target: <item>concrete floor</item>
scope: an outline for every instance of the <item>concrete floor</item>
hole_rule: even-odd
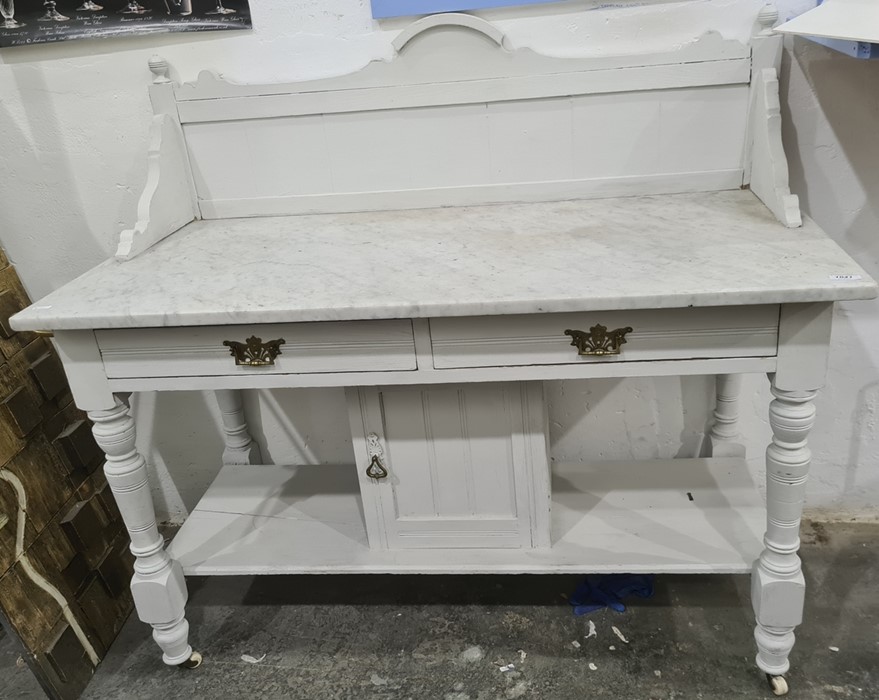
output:
[[[190,579],[191,599],[188,609],[193,645],[205,655],[204,665],[194,672],[164,667],[144,625],[131,618],[84,696],[89,699],[242,698],[473,700],[536,698],[551,700],[614,698],[627,700],[773,698],[755,666],[747,576],[660,576],[655,598],[637,602],[623,615],[607,611],[576,619],[563,597],[574,589],[579,576],[367,576]],[[790,698],[813,700],[879,699],[879,524],[805,524],[803,556],[809,588],[806,616],[792,659]],[[0,698],[42,698],[26,669],[16,669],[8,640],[0,640]],[[597,637],[585,638],[590,618],[596,625]],[[242,655],[265,659],[255,665],[241,660]],[[628,640],[626,644],[612,632],[615,625]],[[516,669],[503,673],[499,666],[512,663]]]

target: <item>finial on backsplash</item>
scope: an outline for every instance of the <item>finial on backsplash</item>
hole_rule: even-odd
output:
[[[775,5],[771,3],[767,3],[762,7],[757,16],[757,21],[761,28],[759,34],[762,35],[768,35],[772,34],[772,29],[779,19],[779,13]]]
[[[170,83],[171,81],[169,77],[169,64],[164,58],[158,55],[154,55],[149,59],[148,63],[150,71],[154,74],[153,83],[158,84]]]

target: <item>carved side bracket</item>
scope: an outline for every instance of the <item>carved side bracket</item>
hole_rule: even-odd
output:
[[[138,218],[134,228],[121,232],[116,253],[116,259],[128,260],[143,252],[153,245],[198,217],[192,200],[189,167],[180,126],[169,114],[160,114],[153,117],[150,129],[147,181],[138,204]]]
[[[788,166],[782,142],[778,75],[775,68],[764,68],[754,75],[755,96],[751,118],[752,150],[750,188],[784,225],[791,228],[802,226],[798,197],[790,192]]]

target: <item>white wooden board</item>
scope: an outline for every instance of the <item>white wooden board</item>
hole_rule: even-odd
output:
[[[591,362],[541,366],[522,366],[406,371],[382,371],[293,374],[263,374],[255,370],[221,376],[158,377],[147,378],[135,377],[109,380],[109,387],[113,392],[236,389],[259,389],[412,385],[577,379],[703,375],[730,373],[745,373],[766,374],[775,371],[778,365],[776,356],[753,358],[727,358],[661,361],[595,363]]]
[[[546,57],[527,48],[508,50],[499,28],[480,19],[483,34],[494,34],[489,41],[459,23],[461,15],[448,14],[433,17],[433,28],[416,21],[405,29],[394,43],[398,53],[391,61],[374,61],[355,73],[318,80],[270,84],[240,84],[206,70],[201,72],[196,82],[175,86],[174,92],[182,122],[197,121],[198,110],[223,99],[226,105],[245,104],[252,99],[253,111],[268,103],[264,98],[327,95],[349,95],[349,106],[356,106],[362,99],[360,92],[375,89],[380,92],[389,88],[472,83],[480,87],[480,99],[493,98],[524,99],[534,94],[517,92],[525,84],[517,79],[548,76],[555,80],[568,79],[566,94],[584,94],[600,79],[606,79],[605,90],[622,91],[636,89],[635,81],[648,70],[656,71],[648,87],[656,89],[682,83],[709,85],[748,81],[749,47],[735,40],[725,40],[718,32],[708,32],[691,42],[668,51],[570,58]],[[403,36],[413,30],[420,34],[415,42]],[[221,118],[221,111],[208,112],[209,118]],[[385,101],[383,107],[395,106]]]
[[[225,466],[170,546],[171,554],[182,563],[187,574],[210,575],[306,573],[478,573],[619,572],[746,573],[761,550],[765,518],[763,502],[741,458],[561,465],[555,468],[552,509],[553,547],[525,550],[460,549],[373,551],[368,546],[354,466]]]
[[[864,42],[879,43],[879,5],[873,0],[827,0],[817,7],[806,12],[775,28],[776,32],[799,35],[823,37]]]
[[[741,183],[748,91],[747,84],[682,89],[652,90],[487,103],[426,106],[368,111],[193,123],[184,126],[203,214],[206,218],[450,205],[632,193],[672,192],[735,187]]]
[[[672,51],[650,54],[566,59],[541,56],[528,49],[508,50],[501,31],[483,20],[464,15],[445,15],[411,25],[395,44],[399,54],[390,62],[374,62],[355,74],[335,78],[273,85],[238,85],[204,71],[197,82],[173,89],[186,140],[203,217],[215,218],[426,207],[735,188],[742,184],[751,63],[747,47],[711,33]]]

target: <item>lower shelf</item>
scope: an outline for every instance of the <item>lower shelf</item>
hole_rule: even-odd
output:
[[[763,502],[742,459],[726,458],[559,465],[553,469],[552,547],[540,549],[463,549],[374,551],[368,546],[357,479],[353,466],[225,466],[168,548],[191,575],[327,573],[583,573],[619,572],[740,573],[749,571],[762,546],[765,517]]]

